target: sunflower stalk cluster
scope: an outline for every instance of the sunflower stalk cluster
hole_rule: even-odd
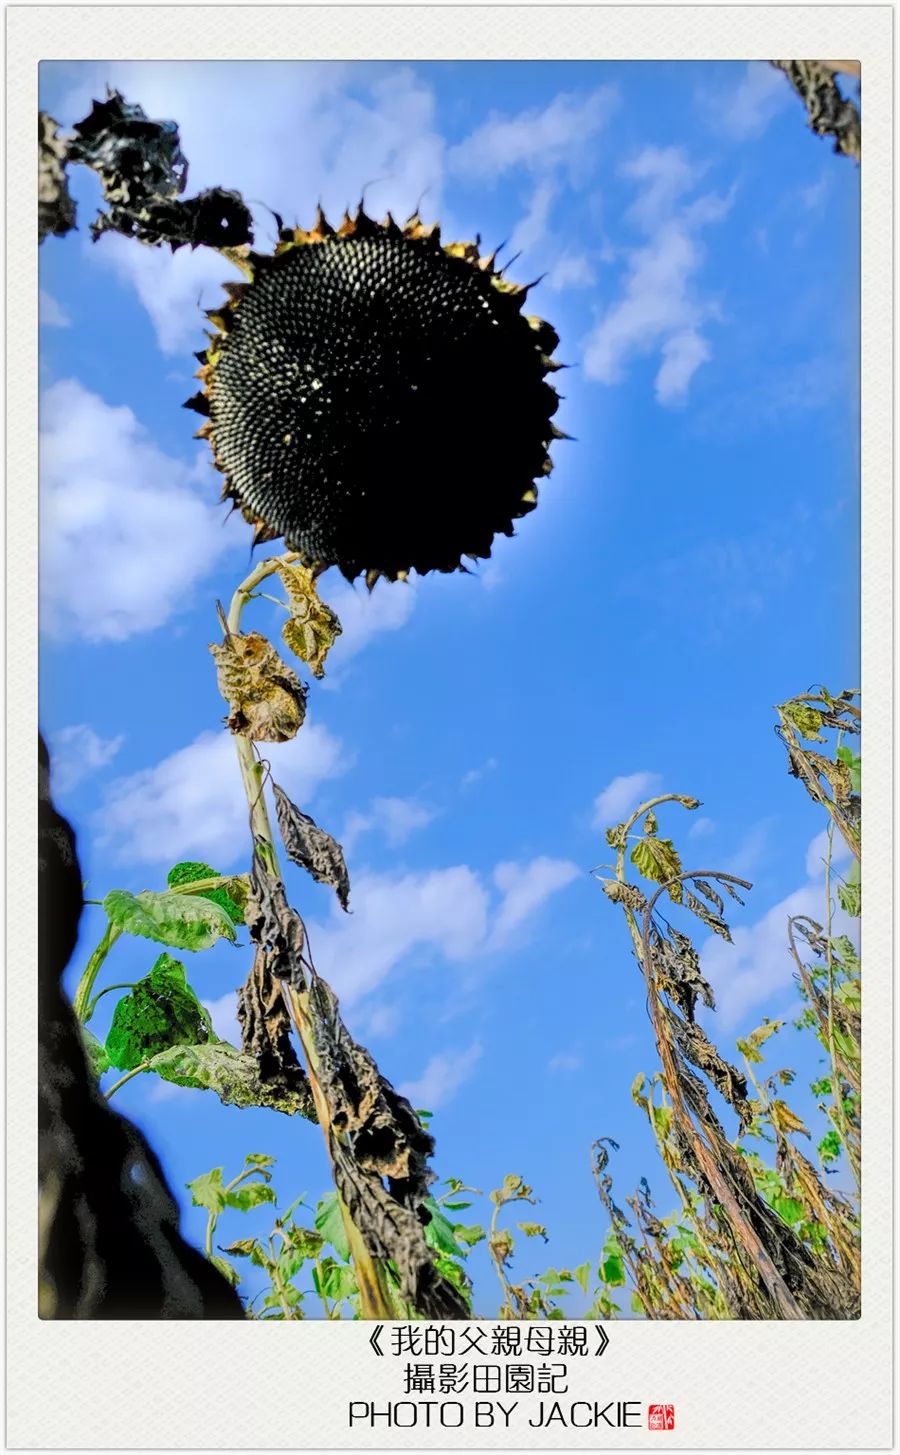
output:
[[[663,794],[641,805],[628,820],[607,830],[607,841],[617,854],[609,876],[594,870],[607,896],[623,912],[644,983],[660,1069],[636,1078],[631,1095],[647,1118],[678,1203],[672,1215],[659,1216],[645,1178],[624,1209],[615,1201],[609,1166],[612,1138],[600,1138],[592,1151],[596,1189],[611,1222],[604,1258],[608,1276],[595,1304],[597,1316],[616,1316],[615,1291],[630,1283],[634,1312],[652,1319],[713,1318],[857,1318],[861,1287],[859,1210],[861,1101],[860,1056],[861,981],[859,956],[851,939],[834,925],[838,909],[853,919],[860,914],[860,760],[848,743],[861,729],[857,692],[832,695],[823,688],[777,706],[777,730],[787,750],[788,768],[827,815],[823,922],[793,915],[786,925],[785,946],[805,1008],[795,1025],[814,1034],[822,1053],[823,1071],[810,1088],[831,1128],[819,1142],[817,1167],[797,1143],[812,1134],[785,1098],[795,1074],[789,1067],[763,1074],[764,1049],[785,1023],[768,1019],[737,1043],[740,1065],[722,1056],[705,1028],[716,1001],[685,920],[685,913],[728,942],[732,938],[724,908],[752,886],[732,875],[714,870],[685,871],[674,843],[660,834],[656,810],[668,803],[693,811],[700,803],[683,795]],[[836,838],[844,842],[853,866],[844,880],[834,868]]]

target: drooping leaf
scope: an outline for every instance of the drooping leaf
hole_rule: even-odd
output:
[[[298,562],[279,565],[278,573],[287,593],[291,614],[282,629],[282,636],[289,648],[308,665],[319,680],[324,676],[324,662],[329,650],[343,630],[336,613],[319,598],[315,583],[315,573]]]
[[[112,890],[104,899],[103,906],[112,924],[126,933],[147,938],[179,950],[200,951],[210,947],[223,937],[234,943],[236,934],[231,918],[221,906],[201,896],[143,891],[137,895],[121,890]]]
[[[174,1084],[212,1090],[224,1104],[242,1107],[262,1107],[314,1121],[315,1115],[311,1094],[305,1077],[298,1078],[296,1084],[282,1080],[265,1081],[261,1078],[258,1064],[252,1056],[244,1054],[229,1043],[219,1041],[210,1044],[176,1045],[152,1058],[149,1069]]]
[[[275,1191],[266,1181],[258,1182],[245,1182],[225,1194],[227,1207],[240,1211],[247,1211],[263,1203],[275,1203],[277,1199]]]
[[[545,1226],[535,1222],[519,1222],[516,1226],[528,1237],[540,1236],[545,1243],[549,1241],[546,1228]]]
[[[782,1100],[774,1100],[771,1104],[769,1110],[770,1119],[774,1128],[783,1134],[797,1132],[809,1137],[810,1133],[800,1118]]]
[[[200,891],[198,897],[206,898],[219,905],[228,915],[234,924],[244,924],[242,906],[246,899],[246,879],[237,876],[218,888]],[[187,861],[176,864],[167,874],[167,883],[170,887],[177,888],[183,885],[220,877],[219,872],[203,862]]]
[[[210,649],[216,663],[219,691],[229,704],[228,726],[235,734],[263,742],[286,742],[294,737],[304,721],[306,709],[306,690],[296,675],[280,658],[270,643],[258,632],[228,634],[224,642],[211,644]]]
[[[630,857],[635,866],[644,877],[656,883],[663,884],[681,874],[681,861],[671,840],[654,837],[643,837],[633,846]],[[677,903],[681,902],[681,883],[677,882],[670,885],[670,896]]]
[[[327,832],[318,827],[312,818],[298,810],[281,788],[273,781],[277,818],[282,839],[287,853],[292,862],[305,869],[319,883],[327,884],[334,888],[343,909],[347,911],[350,885],[342,848]]]
[[[240,1283],[240,1275],[236,1269],[225,1259],[217,1255],[213,1255],[210,1261],[234,1288]]]
[[[426,1243],[434,1250],[447,1256],[457,1255],[459,1251],[458,1244],[454,1235],[454,1227],[444,1215],[439,1205],[433,1197],[427,1197],[423,1205],[431,1215],[430,1221],[426,1223],[424,1228]]]
[[[135,984],[128,995],[121,998],[115,1008],[106,1043],[106,1053],[112,1066],[124,1071],[133,1069],[171,1047],[204,1044],[215,1039],[209,1014],[186,981],[183,964],[167,954],[162,954],[147,976]]]

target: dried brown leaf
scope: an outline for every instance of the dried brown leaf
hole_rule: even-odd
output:
[[[292,614],[281,630],[286,645],[299,657],[309,665],[314,675],[320,679],[324,676],[324,662],[329,650],[343,630],[335,612],[319,598],[315,585],[316,573],[298,562],[278,566],[278,574],[285,588]]]
[[[227,723],[234,734],[264,742],[285,742],[294,737],[304,721],[306,706],[306,689],[291,669],[284,664],[271,644],[259,633],[251,632],[246,634],[228,633],[224,642],[211,644],[210,649],[216,664],[219,690],[231,708]]]
[[[285,849],[291,861],[308,871],[317,882],[333,886],[344,911],[348,910],[350,884],[342,847],[325,831],[317,826],[313,819],[299,810],[279,786],[273,782],[278,824]]]

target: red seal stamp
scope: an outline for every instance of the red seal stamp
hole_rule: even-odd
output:
[[[648,1430],[675,1430],[675,1410],[673,1404],[649,1404],[648,1409]]]

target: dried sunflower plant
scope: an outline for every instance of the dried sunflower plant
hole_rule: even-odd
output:
[[[333,229],[320,209],[310,230],[282,226],[272,255],[253,251],[250,213],[237,193],[218,188],[183,200],[188,168],[174,123],[156,123],[114,91],[66,138],[46,115],[40,123],[40,235],[64,234],[75,222],[65,174],[69,163],[87,164],[101,178],[107,207],[91,227],[95,240],[111,229],[149,246],[212,246],[242,273],[223,306],[207,314],[213,328],[199,357],[201,390],[186,403],[200,414],[227,499],[254,528],[254,544],[282,539],[287,550],[256,565],[217,612],[220,637],[210,646],[247,799],[252,858],[248,873],[223,877],[207,864],[176,864],[162,892],[113,891],[103,900],[107,927],[82,976],[73,1002],[96,1073],[114,1066],[124,1072],[107,1096],[135,1075],[152,1072],[176,1084],[212,1089],[228,1104],[266,1106],[319,1124],[334,1177],[329,1230],[347,1251],[362,1317],[470,1317],[459,1267],[440,1252],[430,1165],[435,1143],[422,1118],[393,1087],[344,1025],[334,991],[317,972],[303,920],[286,896],[279,853],[332,887],[346,910],[351,886],[341,847],[272,781],[264,745],[289,741],[304,727],[308,689],[282,650],[320,680],[341,624],[316,589],[321,572],[336,566],[349,581],[405,580],[413,572],[465,570],[461,559],[489,557],[493,539],[536,506],[538,481],[549,472],[558,396],[548,380],[558,339],[549,324],[523,311],[529,289],[511,282],[477,243],[447,243],[416,214],[400,227],[390,216],[377,223],[360,207]],[[253,963],[238,997],[241,1048],[219,1041],[173,950],[199,950],[235,935],[243,922],[254,947]],[[213,1174],[192,1186],[214,1219],[223,1209],[270,1200],[268,1161],[255,1156],[227,1186]],[[165,947],[149,974],[135,985],[94,988],[111,949],[121,934],[143,935]],[[244,610],[270,586],[281,585],[285,615],[279,647],[244,624]],[[124,989],[104,1046],[87,1028],[101,995]],[[275,800],[277,839],[266,804],[267,778]],[[428,488],[423,490],[422,459],[429,460]],[[235,1281],[231,1264],[213,1259]]]

